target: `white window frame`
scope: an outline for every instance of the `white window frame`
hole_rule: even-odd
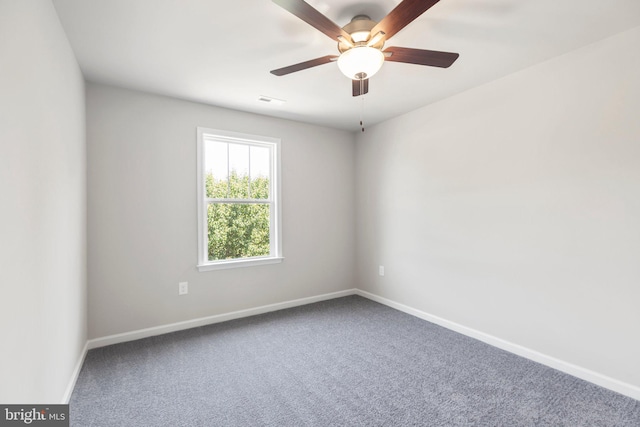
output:
[[[282,262],[283,258],[282,254],[280,184],[280,139],[276,138],[239,133],[229,131],[197,127],[197,156],[198,242],[198,260],[197,267],[199,272],[214,270],[278,263]],[[270,204],[270,255],[266,256],[209,261],[208,256],[208,243],[207,208],[209,203],[220,202],[220,200],[206,198],[205,189],[205,141],[216,141],[258,146],[265,146],[270,148],[270,196],[268,200],[259,200]]]

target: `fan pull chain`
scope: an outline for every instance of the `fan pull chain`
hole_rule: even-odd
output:
[[[366,131],[365,130],[363,122],[364,108],[364,95],[360,95],[361,100],[360,119],[360,124],[362,132]],[[363,94],[364,90],[364,81],[362,78],[360,81],[360,93]]]

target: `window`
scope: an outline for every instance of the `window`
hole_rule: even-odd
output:
[[[198,267],[199,271],[281,262],[280,214],[279,195],[279,139],[204,128],[198,128],[198,246],[199,254]]]

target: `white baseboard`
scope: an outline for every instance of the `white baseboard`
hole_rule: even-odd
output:
[[[635,386],[562,360],[544,354],[528,348],[462,325],[385,298],[356,288],[355,294],[430,322],[462,334],[479,340],[493,346],[544,365],[608,389],[640,401],[640,388]]]
[[[88,351],[88,340],[85,344],[83,349],[80,354],[73,371],[70,380],[66,389],[63,396],[61,404],[68,404],[80,373],[82,367]]]
[[[168,333],[222,322],[236,319],[265,313],[309,304],[322,301],[356,294],[357,289],[350,289],[341,291],[288,301],[227,313],[205,317],[144,329],[88,340],[88,349],[96,348]]]

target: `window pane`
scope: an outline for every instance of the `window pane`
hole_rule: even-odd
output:
[[[251,181],[250,183],[251,197],[255,199],[268,199],[270,192],[270,150],[268,147],[258,146],[250,146],[250,175]]]
[[[229,192],[228,173],[228,163],[227,159],[228,153],[228,143],[212,141],[206,141],[205,148],[205,187],[206,191],[205,196],[208,198],[226,198]]]
[[[270,254],[269,228],[270,222],[270,209],[268,204],[238,204],[210,203],[207,209],[208,241],[208,257],[209,261],[228,259],[266,256]]]
[[[230,143],[228,148],[229,152],[229,186],[230,192],[228,197],[240,199],[245,199],[249,197],[249,146],[242,144],[234,144]]]

